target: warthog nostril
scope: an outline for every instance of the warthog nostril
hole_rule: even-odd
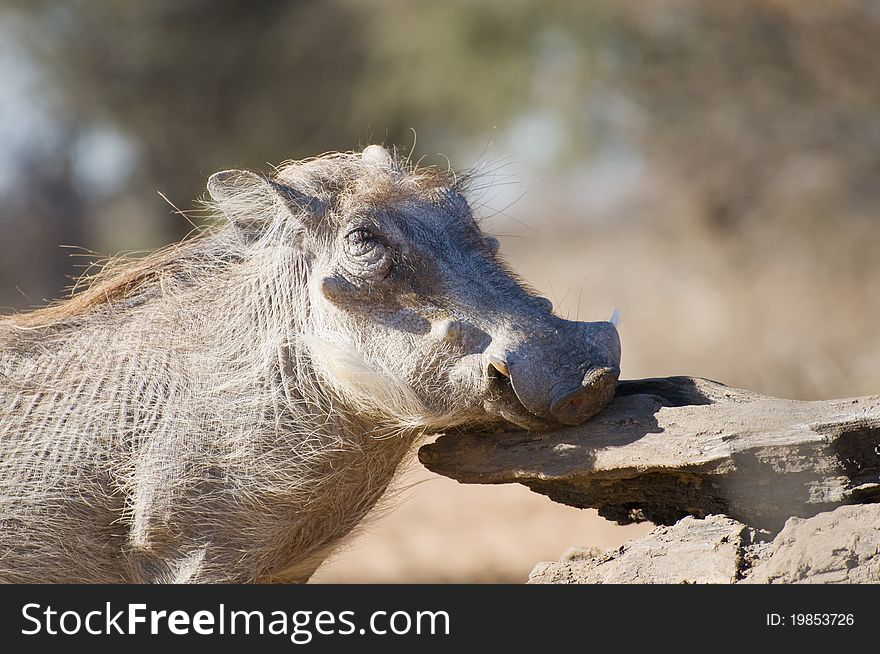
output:
[[[489,364],[493,367],[500,373],[506,377],[509,377],[510,375],[509,369],[507,363],[502,359],[496,356],[492,355],[487,355],[487,360]]]
[[[579,387],[561,393],[551,402],[550,411],[552,418],[560,423],[574,425],[583,422],[603,409],[613,397],[619,373],[619,368],[613,367],[592,368],[588,371]]]

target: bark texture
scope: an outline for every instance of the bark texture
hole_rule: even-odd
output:
[[[670,526],[685,516],[705,517],[717,513],[758,529],[779,531],[791,516],[808,517],[846,505],[880,501],[880,396],[823,401],[793,401],[766,396],[695,377],[672,377],[621,382],[612,403],[600,414],[583,424],[550,432],[450,433],[419,449],[419,460],[431,470],[465,483],[520,483],[561,503],[584,508],[595,508],[605,517],[623,524],[646,520]]]

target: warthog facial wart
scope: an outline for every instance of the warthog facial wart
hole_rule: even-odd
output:
[[[613,322],[572,322],[552,314],[552,305],[520,282],[499,257],[499,241],[483,233],[466,199],[466,177],[408,167],[379,145],[357,153],[331,154],[283,166],[271,177],[237,169],[212,174],[207,185],[218,224],[142,259],[108,267],[83,291],[46,309],[0,318],[0,580],[24,582],[303,582],[355,527],[386,491],[401,460],[418,437],[447,430],[546,429],[580,423],[601,410],[612,398],[619,373],[620,343]]]

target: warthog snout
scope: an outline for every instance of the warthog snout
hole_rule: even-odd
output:
[[[548,422],[567,425],[579,424],[602,410],[612,399],[620,372],[620,344],[616,327],[610,322],[570,322],[551,315],[541,330],[534,335],[525,335],[503,345],[490,346],[485,356],[487,364],[494,370],[493,376],[500,383],[508,382],[517,400],[529,413]]]

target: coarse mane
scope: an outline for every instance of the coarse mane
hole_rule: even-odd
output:
[[[356,201],[366,200],[376,205],[389,204],[411,195],[446,187],[462,193],[472,175],[456,175],[450,168],[422,167],[399,155],[395,149],[392,159],[399,175],[388,175],[387,169],[371,161],[364,161],[360,152],[330,153],[298,161],[288,161],[275,168],[271,179],[314,195],[335,209],[342,209]],[[105,262],[96,273],[87,272],[71,287],[69,296],[41,308],[0,317],[0,323],[24,329],[41,329],[75,320],[104,305],[129,299],[165,276],[185,273],[188,264],[194,257],[212,248],[206,243],[219,232],[220,226],[198,228],[188,237],[137,259],[121,256],[114,257]],[[203,201],[204,208],[221,224],[227,220],[215,202]],[[254,212],[268,211],[266,207],[249,207]],[[214,252],[215,257],[223,254]]]
[[[206,239],[215,230],[203,230],[193,237],[161,248],[141,258],[135,259],[117,256],[105,263],[97,273],[86,273],[78,279],[71,289],[69,297],[31,311],[17,313],[0,318],[0,324],[5,323],[21,328],[38,329],[64,323],[82,316],[100,306],[127,299],[165,274],[174,274],[181,271],[186,260],[197,251]]]

